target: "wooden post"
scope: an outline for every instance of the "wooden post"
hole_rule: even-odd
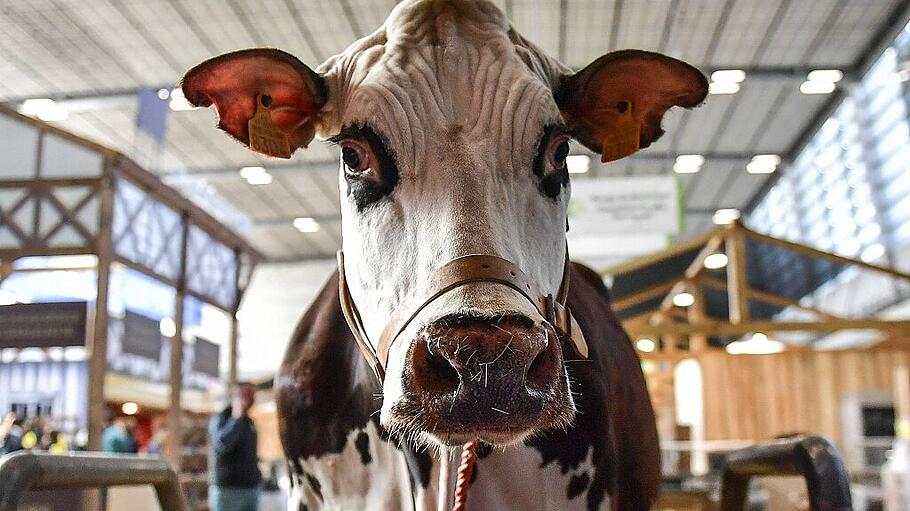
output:
[[[229,361],[227,395],[230,396],[237,382],[237,365],[238,329],[238,320],[237,322],[236,312],[232,312],[230,316],[229,343]]]
[[[183,349],[184,305],[186,297],[186,274],[189,227],[190,221],[188,215],[184,214],[182,218],[182,227],[181,250],[179,275],[176,288],[176,301],[174,311],[175,334],[170,338],[169,383],[170,406],[168,412],[168,437],[165,447],[164,457],[179,471],[181,457],[183,429],[182,412],[182,385]]]
[[[87,414],[87,451],[101,451],[101,435],[107,424],[108,414],[104,388],[107,371],[107,350],[109,315],[108,302],[110,283],[111,264],[115,257],[112,238],[114,199],[114,173],[110,157],[104,157],[103,174],[98,186],[100,208],[98,232],[96,240],[95,253],[97,257],[97,281],[95,307],[90,338],[87,341],[86,352],[88,360],[88,373]],[[106,498],[98,489],[83,491],[81,497],[82,509],[87,511],[106,510]]]
[[[111,239],[114,195],[114,178],[110,160],[106,158],[103,176],[99,185],[100,205],[100,218],[96,249],[97,259],[97,285],[92,335],[87,344],[89,364],[87,413],[88,450],[99,450],[101,446],[100,435],[107,423],[107,409],[104,391],[104,386],[107,369],[106,363],[108,331],[108,300],[111,265],[114,255],[113,243]]]
[[[233,308],[229,311],[230,315],[229,344],[229,362],[227,394],[229,399],[237,382],[238,334],[238,322],[237,315],[242,297],[241,280],[242,263],[240,250],[235,249],[234,253],[235,259],[235,278],[234,283],[236,295]]]
[[[749,321],[749,306],[747,292],[748,285],[746,264],[745,239],[737,220],[731,227],[726,236],[726,253],[728,258],[727,273],[729,316],[730,322],[734,324]]]
[[[690,323],[699,324],[703,324],[707,322],[707,316],[705,310],[704,296],[700,282],[696,281],[689,286],[689,292],[693,295],[694,301],[692,305],[688,308],[688,319]],[[689,351],[694,354],[698,354],[705,350],[708,344],[708,337],[703,333],[698,332],[689,335]]]

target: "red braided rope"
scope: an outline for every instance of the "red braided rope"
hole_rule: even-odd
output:
[[[478,445],[477,440],[464,444],[460,465],[458,469],[455,491],[453,511],[466,511],[467,492],[474,469],[477,458],[476,450]]]

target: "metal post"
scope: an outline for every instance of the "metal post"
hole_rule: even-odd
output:
[[[721,500],[719,510],[724,511],[742,511],[745,507],[750,478],[755,477],[777,475],[802,475],[806,480],[811,511],[852,511],[849,477],[839,452],[828,440],[820,437],[810,436],[755,445],[732,453],[725,459]]]
[[[84,488],[125,485],[129,486],[149,484],[155,487],[161,509],[169,511],[186,511],[187,507],[181,492],[176,474],[163,460],[126,455],[83,453],[62,456],[43,453],[20,451],[0,458],[0,511],[16,511],[22,495],[30,489]]]

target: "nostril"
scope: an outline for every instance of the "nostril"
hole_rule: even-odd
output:
[[[447,393],[454,391],[458,387],[459,375],[447,358],[440,353],[432,353],[425,338],[415,343],[412,354],[413,382],[418,389],[426,392]]]
[[[543,390],[552,386],[552,383],[555,377],[558,364],[556,349],[558,349],[555,342],[550,342],[534,359],[530,365],[526,377],[526,384],[529,389],[534,390]]]

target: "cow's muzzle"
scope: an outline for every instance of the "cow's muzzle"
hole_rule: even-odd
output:
[[[490,443],[501,443],[501,437],[518,436],[542,427],[550,427],[573,413],[562,368],[562,355],[557,338],[549,325],[537,325],[529,318],[519,315],[489,317],[453,314],[438,319],[420,330],[416,340],[409,349],[404,378],[406,401],[419,404],[421,418],[432,425],[431,429],[437,438],[459,444],[465,438],[490,436],[499,438],[485,438]]]

